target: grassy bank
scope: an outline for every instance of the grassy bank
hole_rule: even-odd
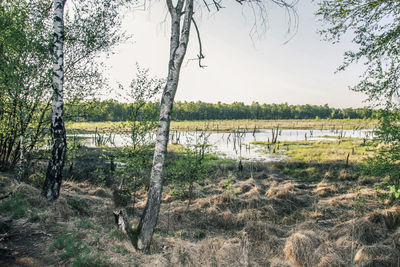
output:
[[[296,178],[313,181],[335,177],[339,178],[348,177],[352,177],[356,179],[362,175],[362,168],[363,160],[373,155],[376,147],[367,140],[358,138],[349,138],[325,137],[330,140],[287,141],[279,142],[275,144],[260,141],[252,143],[263,146],[264,153],[273,153],[284,154],[289,157],[285,162],[275,163],[274,166],[276,171],[284,175],[288,175]]]
[[[200,130],[221,131],[232,131],[238,129],[245,129],[252,131],[255,129],[270,129],[278,127],[281,129],[327,129],[331,130],[346,129],[372,129],[376,127],[378,122],[375,120],[347,119],[342,120],[338,119],[333,120],[327,119],[318,119],[316,120],[221,120],[199,121],[175,121],[171,122],[171,130],[173,131],[177,130],[188,131]],[[75,130],[83,132],[93,132],[96,130],[103,132],[111,132],[117,129],[128,131],[130,129],[125,126],[123,122],[68,122],[66,125],[67,130]]]

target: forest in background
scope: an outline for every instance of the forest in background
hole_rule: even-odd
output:
[[[231,104],[227,104],[219,102],[215,104],[198,101],[196,102],[188,102],[176,102],[173,107],[172,120],[178,121],[187,120],[224,120],[247,119],[273,120],[282,119],[313,119],[317,118],[324,119],[376,119],[379,115],[379,110],[367,108],[344,108],[344,109],[329,107],[327,104],[323,105],[290,105],[286,103],[282,104],[260,104],[256,102],[247,105],[242,102],[235,102]],[[91,121],[95,122],[104,121],[124,121],[131,120],[136,109],[134,105],[139,105],[139,103],[123,103],[113,100],[105,100],[101,101],[95,100],[94,101],[71,103],[66,103],[66,121]],[[144,117],[151,117],[159,113],[160,106],[160,102],[147,102],[141,107],[140,111]]]

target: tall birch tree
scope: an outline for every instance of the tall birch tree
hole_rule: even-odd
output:
[[[66,22],[69,22],[68,27],[68,31],[64,31],[64,8],[67,0],[54,0],[54,11],[53,24],[54,30],[53,53],[54,63],[53,68],[52,85],[53,91],[51,125],[51,132],[52,142],[51,155],[46,174],[46,179],[43,186],[42,193],[48,200],[54,200],[58,198],[62,180],[62,174],[66,153],[66,137],[63,117],[64,113],[63,107],[64,103],[64,76],[78,71],[85,77],[84,83],[74,83],[79,81],[79,76],[69,75],[67,83],[76,90],[78,94],[87,90],[87,86],[98,86],[99,80],[101,75],[98,71],[94,62],[95,57],[101,52],[107,52],[113,47],[126,38],[119,30],[121,21],[119,13],[121,8],[134,1],[129,0],[117,1],[99,1],[95,0],[77,1],[70,0],[73,4],[71,8],[73,12],[72,16],[67,17]],[[64,68],[64,50],[67,52],[66,57],[67,68]],[[64,41],[67,45],[64,49]],[[91,76],[85,73],[91,73]]]
[[[14,168],[19,161],[25,164],[28,171],[31,155],[37,144],[48,132],[50,121],[50,113],[52,98],[52,79],[54,60],[51,52],[53,45],[53,22],[54,0],[0,0],[0,170],[6,170]],[[64,22],[65,26],[64,61],[64,73],[63,98],[67,103],[95,97],[95,93],[108,86],[102,75],[99,61],[95,59],[100,55],[105,55],[115,46],[128,38],[120,27],[124,8],[136,0],[105,1],[91,0],[68,0],[65,5]],[[65,114],[67,119],[70,114]]]
[[[157,221],[160,208],[163,183],[163,176],[169,133],[171,116],[174,100],[178,85],[181,66],[187,50],[192,23],[194,25],[198,38],[200,50],[198,56],[199,66],[202,66],[200,61],[204,58],[201,47],[201,41],[198,28],[193,17],[194,11],[194,0],[178,0],[173,2],[172,0],[166,0],[167,6],[171,21],[170,35],[170,56],[168,66],[168,72],[167,81],[161,99],[161,106],[156,136],[156,142],[147,201],[138,227],[137,244],[137,249],[148,252],[152,237]],[[266,2],[271,2],[286,9],[289,15],[296,14],[294,10],[294,4],[298,1],[274,0],[235,0],[238,4],[247,6],[252,9],[256,20],[253,29],[257,29],[258,24],[257,19],[261,19],[260,23],[265,26],[266,12]],[[213,0],[209,2],[206,0],[202,0],[202,5],[209,10],[214,7],[218,12],[222,6],[222,0]],[[200,4],[198,8],[202,8]]]
[[[54,9],[53,26],[54,30],[53,49],[53,53],[54,61],[52,79],[53,96],[52,103],[51,128],[51,136],[52,140],[51,157],[48,166],[42,193],[48,200],[53,200],[58,198],[62,180],[62,172],[65,161],[66,150],[67,148],[66,137],[63,114],[63,97],[64,93],[63,89],[64,85],[64,9],[66,0],[54,0]]]

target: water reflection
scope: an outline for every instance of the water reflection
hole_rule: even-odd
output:
[[[222,157],[235,159],[239,159],[255,161],[279,161],[287,157],[286,155],[271,153],[264,153],[264,147],[250,143],[254,141],[267,141],[271,142],[275,138],[279,141],[321,140],[335,140],[331,137],[346,137],[371,138],[373,134],[372,130],[314,130],[284,129],[280,130],[262,129],[255,131],[250,131],[238,130],[230,133],[222,132],[205,132],[208,142],[211,146],[210,148],[211,152],[215,153]],[[170,143],[175,143],[183,145],[191,145],[204,132],[196,131],[187,132],[181,131],[175,131],[170,133]],[[108,133],[103,139],[105,143],[101,145],[121,147],[131,145],[131,139],[129,134],[112,134],[111,138]],[[93,134],[80,134],[76,136],[84,139],[82,144],[89,147],[96,147],[98,138]],[[155,134],[151,133],[146,136],[147,140],[154,141]]]

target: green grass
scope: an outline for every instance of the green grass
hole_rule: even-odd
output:
[[[251,131],[255,129],[269,129],[278,127],[281,129],[327,129],[331,130],[340,129],[350,129],[354,130],[359,129],[370,129],[375,128],[378,124],[378,120],[348,119],[310,119],[306,120],[218,120],[196,121],[171,121],[171,131],[181,130],[184,131],[205,130],[218,131],[232,131],[239,128]],[[67,122],[66,127],[68,131],[89,132],[95,132],[97,127],[97,132],[104,132],[129,131],[126,122],[112,122],[109,121],[105,122]]]
[[[94,224],[88,219],[84,219],[80,220],[77,224],[78,229],[79,228],[88,229],[94,229]]]
[[[110,232],[110,236],[114,238],[119,241],[122,241],[127,239],[127,236],[123,234],[122,233],[118,228],[113,228]]]
[[[105,254],[101,253],[100,253],[87,252],[82,254],[72,263],[72,267],[103,267],[116,266],[108,262],[108,258]]]
[[[61,252],[58,255],[61,260],[67,260],[74,259],[71,266],[82,267],[98,267],[115,266],[108,262],[108,258],[105,254],[101,253],[93,253],[86,243],[78,240],[72,234],[64,233],[57,236],[57,237],[53,242],[49,249],[50,252],[53,252],[57,250]]]
[[[48,251],[53,252],[57,249],[57,250],[61,250],[63,251],[59,254],[60,260],[64,260],[77,257],[80,253],[89,251],[87,247],[83,242],[79,241],[76,240],[72,234],[62,234],[58,236],[57,237],[50,247]]]
[[[273,171],[282,175],[304,182],[318,182],[324,180],[324,179],[334,181],[351,181],[355,180],[359,178],[361,174],[360,165],[356,164],[351,164],[346,169],[345,163],[335,162],[318,163],[312,162],[290,161],[284,162],[272,163],[270,167]]]
[[[349,163],[359,163],[361,162],[374,151],[374,147],[362,139],[356,138],[336,138],[336,140],[332,140],[288,141],[279,142],[274,145],[270,145],[270,150],[279,153],[285,154],[290,157],[290,161],[297,161],[321,163],[332,162],[346,162],[348,155],[349,157]],[[253,144],[263,145],[267,148],[268,146],[268,142],[253,142]],[[264,152],[269,153],[267,149]]]
[[[252,143],[265,146],[265,153],[271,153],[274,151],[278,154],[285,154],[290,158],[282,162],[275,163],[271,163],[272,169],[276,172],[299,180],[312,182],[313,181],[321,181],[322,179],[339,180],[352,180],[358,178],[361,174],[361,167],[364,159],[372,155],[375,148],[367,141],[357,138],[336,138],[332,140],[287,141],[279,142],[274,145],[267,142],[254,142]]]
[[[9,198],[11,199],[6,200],[0,204],[0,212],[11,216],[11,219],[19,219],[24,217],[28,209],[28,204],[26,200],[24,195],[16,193],[13,197]]]
[[[78,200],[72,199],[67,201],[71,208],[76,211],[81,215],[88,215],[89,205],[83,200]]]
[[[126,255],[130,253],[129,252],[125,247],[121,245],[117,245],[118,246],[115,246],[114,250],[117,254],[118,253],[122,255]]]

